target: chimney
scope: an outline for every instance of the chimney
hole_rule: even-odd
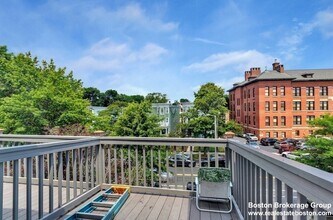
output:
[[[245,71],[245,81],[248,81],[248,79],[251,75],[250,76],[250,71]]]
[[[260,67],[252,67],[254,68],[250,68],[250,76],[253,77],[257,77],[261,72]]]
[[[280,62],[277,62],[276,58],[275,61],[272,65],[273,66],[273,70],[277,71],[278,72],[283,73],[284,71],[284,65],[279,63]]]
[[[280,73],[284,73],[284,65],[282,63],[279,67],[279,71]]]
[[[261,72],[260,68],[258,67],[254,67],[249,69],[251,70],[249,71],[245,71],[245,81],[249,81],[248,80],[256,78]]]

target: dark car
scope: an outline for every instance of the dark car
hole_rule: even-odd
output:
[[[194,182],[188,182],[186,188],[188,190],[192,190],[192,184],[193,186],[193,191],[196,191],[196,183]]]
[[[190,160],[185,154],[184,157],[180,154],[177,154],[176,157],[174,155],[169,157],[169,162],[170,166],[175,166],[175,162],[177,167],[182,167],[183,165],[183,160],[184,162],[184,166],[187,167],[192,167],[190,166],[194,167],[196,166],[196,162],[194,160]]]
[[[290,152],[298,149],[298,147],[297,147],[291,142],[285,141],[283,141],[279,143],[279,152],[280,154],[286,151],[290,151]]]
[[[277,142],[277,139],[271,138],[262,138],[260,142],[261,144],[265,146],[274,145],[275,142]]]
[[[224,156],[218,156],[218,167],[225,167],[225,160]],[[210,159],[209,166],[211,167],[215,167],[215,161],[216,161],[215,157],[210,157]],[[208,167],[208,159],[203,159],[201,162],[201,167]]]

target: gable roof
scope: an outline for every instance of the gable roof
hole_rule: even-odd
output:
[[[281,80],[302,81],[308,81],[329,80],[333,80],[333,69],[305,69],[303,70],[286,70],[285,72],[281,73],[277,71],[273,70],[266,70],[260,74],[256,77],[247,81],[240,82],[234,84],[233,88],[227,90],[228,92],[233,90],[237,88],[237,87],[241,87],[245,85],[250,84],[257,81],[262,81]],[[308,75],[313,77],[308,78],[304,77]]]

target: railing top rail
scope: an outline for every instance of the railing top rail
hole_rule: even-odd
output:
[[[75,149],[89,146],[98,145],[100,144],[100,140],[97,138],[85,138],[87,139],[72,140],[66,141],[60,140],[62,141],[48,143],[36,144],[32,144],[12,147],[4,148],[0,148],[0,162],[2,162],[20,159],[41,155]]]
[[[88,136],[67,136],[49,135],[24,135],[6,134],[1,134],[0,137],[0,141],[13,141],[32,142],[53,142],[63,140],[73,140],[89,138]]]
[[[307,197],[312,199],[316,202],[327,203],[332,201],[333,195],[333,174],[324,171],[295,161],[278,156],[266,151],[253,149],[248,147],[241,143],[231,140],[230,139],[228,146],[229,148],[258,166],[269,173],[299,192]]]
[[[228,141],[227,139],[217,139],[195,138],[184,138],[154,137],[101,137],[101,143],[104,144],[108,144],[135,145],[151,145],[174,146],[185,146],[218,147],[225,147]]]

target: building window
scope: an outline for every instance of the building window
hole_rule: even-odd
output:
[[[285,88],[286,87],[282,86],[280,88],[280,94],[281,96],[285,96]]]
[[[248,116],[248,120],[249,122],[247,123],[251,124],[251,118],[252,117]]]
[[[301,101],[294,101],[293,104],[293,110],[301,110]]]
[[[248,103],[248,111],[251,111],[251,103]]]
[[[285,116],[281,116],[281,126],[286,126],[286,117]]]
[[[278,126],[278,117],[277,116],[273,116],[273,126]]]
[[[253,95],[254,98],[255,96],[255,88],[252,89]]]
[[[306,90],[306,95],[309,96],[314,96],[314,87],[307,87]]]
[[[315,117],[314,115],[307,115],[307,119],[306,117],[307,122],[312,121],[316,118]]]
[[[278,109],[278,102],[277,101],[273,101],[273,111],[277,111]]]
[[[299,87],[294,87],[293,90],[293,96],[301,96],[301,88]]]
[[[275,86],[273,87],[272,88],[272,94],[273,96],[277,96],[277,87]]]
[[[273,138],[278,138],[278,132],[273,132]]]
[[[269,138],[270,136],[270,132],[266,132],[265,135],[265,136]]]
[[[285,101],[281,101],[281,109],[279,110],[284,111],[285,111]]]
[[[237,100],[237,104],[239,107],[240,103],[240,98],[238,98]]]
[[[270,118],[271,117],[267,116],[265,118],[265,126],[270,126]]]
[[[237,117],[241,116],[240,115],[240,110],[238,108],[237,113]]]
[[[320,87],[320,96],[327,96],[328,94],[328,87]]]
[[[248,91],[248,98],[250,98],[250,88]]]
[[[295,135],[296,137],[300,136],[300,131],[299,130],[295,130]]]
[[[314,101],[307,101],[307,105],[305,106],[307,106],[307,110],[315,110],[315,109],[314,105],[315,107]]]
[[[244,111],[246,111],[247,110],[246,105],[246,103],[244,103]]]
[[[293,124],[296,125],[301,125],[301,116],[293,116]]]
[[[255,102],[253,102],[252,109],[253,107],[253,111],[255,111]]]
[[[320,110],[328,110],[328,101],[320,101]]]
[[[267,87],[269,86],[265,87],[265,96],[269,96],[269,87]]]
[[[267,101],[265,103],[265,111],[270,111],[270,103],[271,102]]]
[[[256,120],[254,119],[256,119],[254,115],[253,118],[253,125],[256,125]]]
[[[286,136],[286,132],[281,132],[281,138],[285,138]]]
[[[314,131],[313,130],[309,130],[309,135],[313,135]]]

